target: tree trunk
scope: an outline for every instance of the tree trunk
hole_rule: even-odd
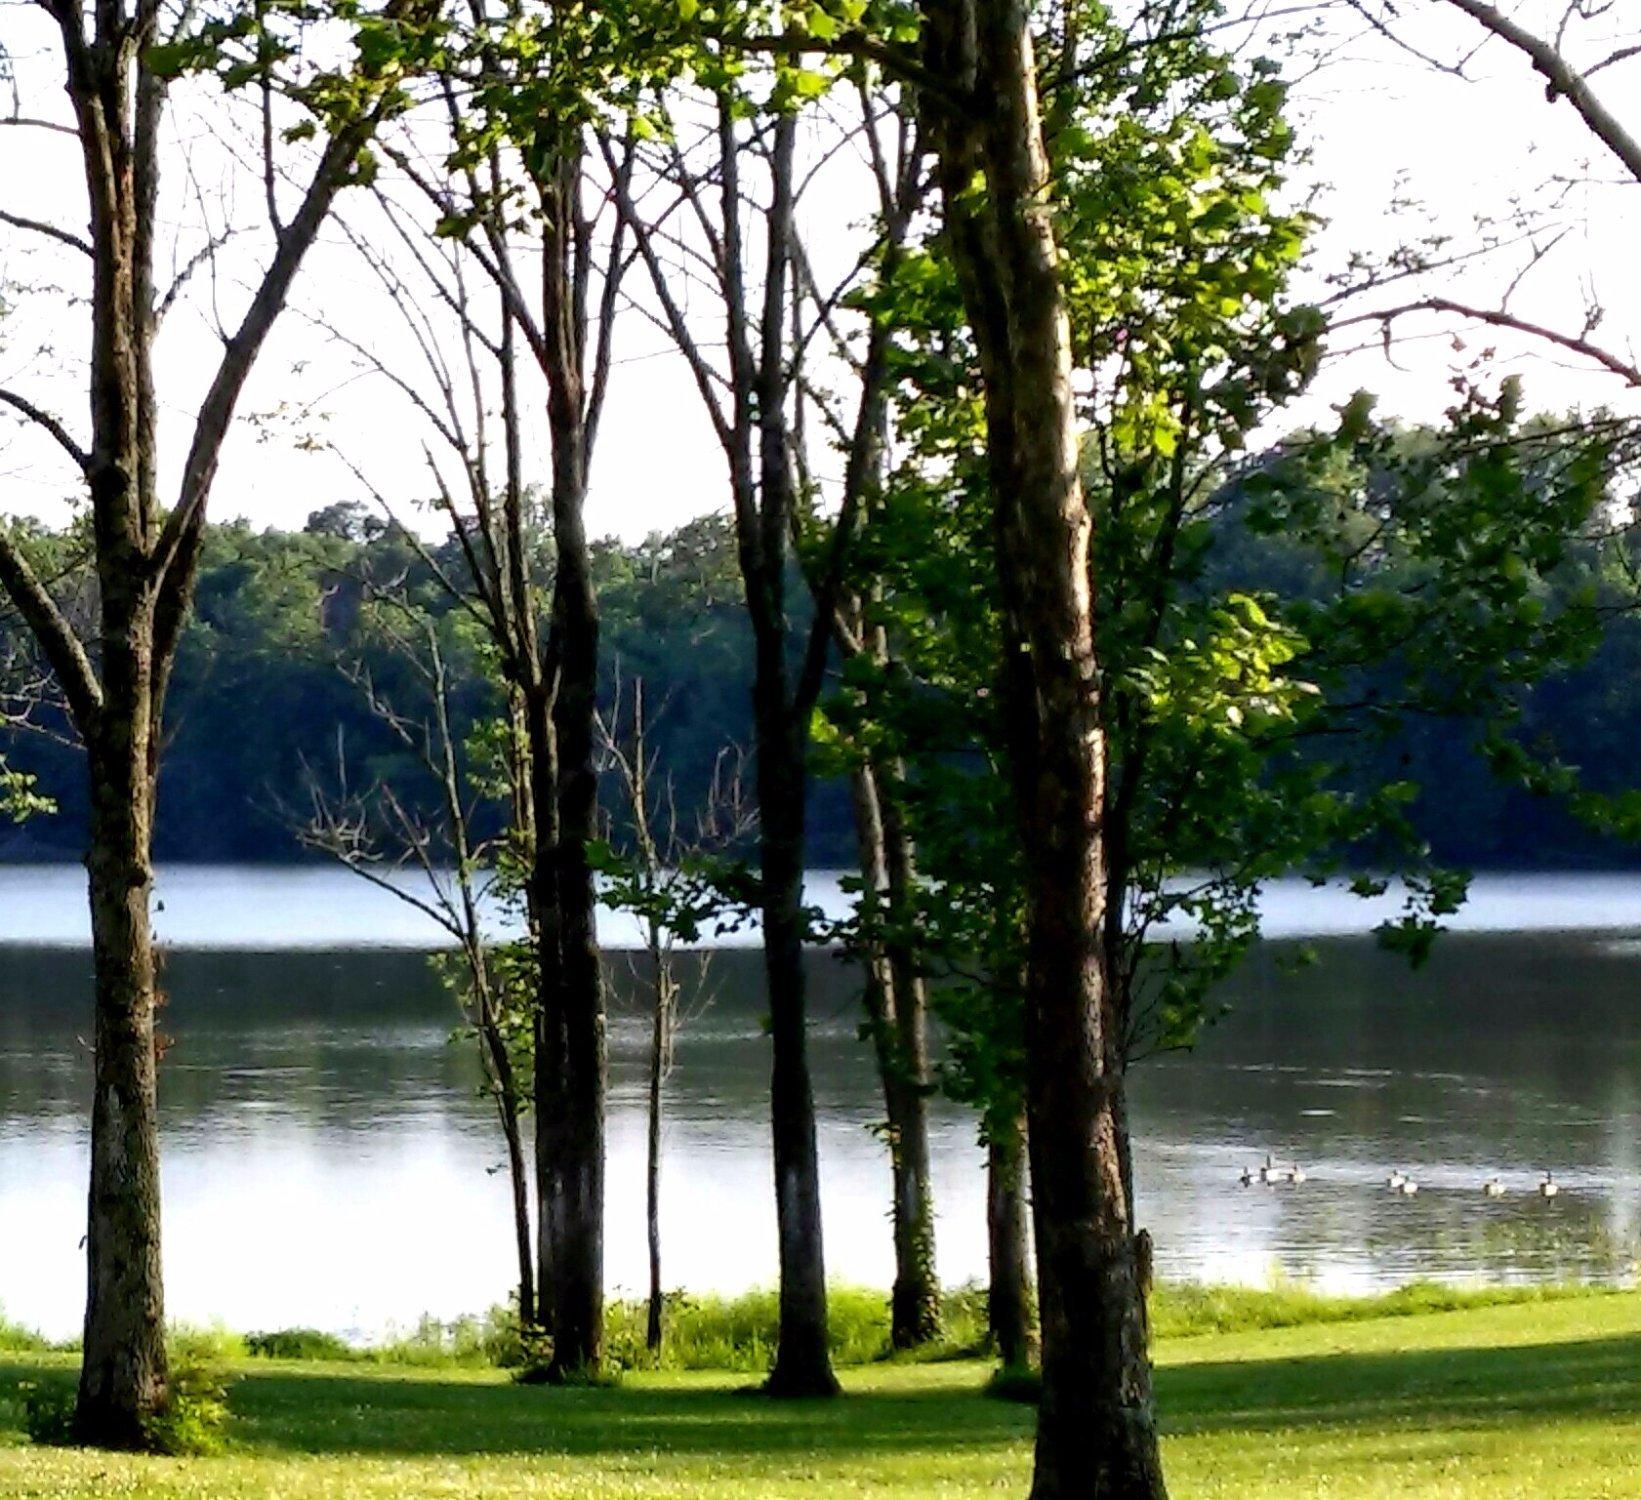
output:
[[[1032,1495],[1037,1500],[1089,1494],[1146,1500],[1164,1496],[1136,1244],[1124,1181],[1122,1026],[1103,963],[1104,853],[1101,824],[1104,756],[1088,562],[1091,524],[1080,484],[1068,317],[1060,276],[1027,10],[1015,0],[925,0],[925,65],[964,95],[968,107],[952,109],[931,92],[922,100],[941,179],[949,241],[982,366],[1002,608],[1011,777],[1026,861],[1028,923],[1025,1010],[1029,1147],[1042,1324],[1043,1379]]]
[[[911,1348],[935,1338],[939,1331],[939,1293],[934,1264],[934,1233],[923,1079],[927,1069],[922,987],[903,945],[897,945],[881,925],[891,914],[894,897],[889,840],[890,816],[873,766],[862,763],[851,776],[866,918],[864,998],[884,1097],[892,1181],[892,1222],[896,1272],[891,1298],[891,1344],[896,1349]]]
[[[564,1037],[556,853],[558,834],[557,799],[557,750],[548,691],[538,682],[524,695],[523,718],[529,758],[527,782],[532,813],[529,861],[525,884],[527,910],[535,948],[537,990],[533,1030],[532,1080],[535,1106],[535,1175],[537,1210],[536,1326],[541,1333],[554,1334],[557,1301],[556,1252],[561,1195],[558,1178],[563,1108]]]
[[[484,1013],[480,1021],[489,1058],[499,1117],[506,1145],[519,1273],[518,1302],[521,1329],[530,1330],[537,1326],[535,1271],[530,1205],[530,1173],[520,1126],[522,1111],[514,1068],[505,1039],[497,1025],[489,995],[480,995]]]
[[[504,1111],[503,1128],[507,1151],[519,1276],[518,1298],[520,1327],[527,1330],[535,1327],[537,1323],[534,1255],[530,1207],[530,1174],[524,1152],[519,1118],[516,1110]]]
[[[1031,1306],[1024,1122],[1016,1117],[991,1125],[987,1147],[987,1217],[989,1260],[988,1330],[993,1347],[1004,1368],[1023,1368],[1035,1363],[1038,1351]]]
[[[839,1390],[830,1362],[816,1124],[808,1056],[802,907],[809,709],[793,692],[787,657],[789,637],[784,590],[794,500],[785,315],[793,237],[795,116],[783,113],[775,123],[770,154],[771,199],[767,214],[767,259],[755,365],[746,342],[744,288],[740,283],[739,185],[733,115],[726,96],[720,111],[722,185],[733,238],[724,252],[733,262],[731,309],[737,432],[758,437],[758,472],[754,482],[748,446],[736,446],[731,459],[739,559],[754,640],[753,718],[756,743],[763,935],[772,1046],[771,1110],[780,1275],[778,1347],[766,1391],[780,1397],[827,1396]]]
[[[583,373],[585,311],[577,246],[584,243],[579,197],[582,163],[576,127],[569,127],[556,164],[544,227],[543,326],[550,352],[546,365],[553,473],[552,510],[557,569],[553,600],[553,625],[560,675],[553,714],[558,756],[556,876],[564,1022],[564,1107],[559,1138],[556,1273],[553,1370],[560,1377],[599,1372],[603,1358],[604,1314],[603,1238],[607,1056],[605,1000],[596,929],[596,887],[589,846],[597,835],[596,719],[599,621],[584,520],[587,470],[586,400]]]
[[[896,1274],[892,1311],[892,1340],[896,1348],[911,1348],[939,1337],[941,1317],[940,1292],[936,1261],[935,1220],[928,1131],[929,1074],[926,983],[905,935],[910,921],[910,905],[916,876],[912,842],[897,799],[904,768],[894,766],[881,799],[892,928],[887,951],[893,986],[895,1031],[899,1067],[898,1094],[891,1122],[898,1155],[896,1182]]]
[[[649,1082],[646,1176],[646,1212],[649,1264],[649,1294],[645,1345],[652,1354],[659,1354],[663,1340],[663,1298],[660,1221],[660,1187],[664,1084],[671,1060],[675,998],[675,989],[670,958],[657,931],[652,927],[650,946],[655,999],[652,1028]]]
[[[164,1334],[155,1028],[157,998],[149,903],[152,889],[150,846],[153,781],[150,771],[146,651],[126,651],[124,641],[110,650],[127,660],[135,696],[116,700],[112,669],[104,722],[89,748],[91,821],[88,863],[95,974],[95,1036],[88,1238],[88,1292],[81,1373],[74,1428],[76,1441],[101,1447],[134,1449],[149,1446],[144,1424],[166,1400],[168,1374]]]
[[[783,640],[764,641],[758,646],[758,780],[765,959],[773,1053],[771,1101],[780,1273],[780,1330],[776,1360],[766,1385],[770,1395],[797,1397],[833,1395],[839,1390],[829,1357],[827,1302],[813,1089],[807,1053],[806,982],[803,964],[803,810],[806,787],[802,733],[785,710]]]

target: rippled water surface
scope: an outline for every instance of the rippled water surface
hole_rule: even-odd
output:
[[[1272,926],[1281,933],[1320,932],[1316,964],[1289,974],[1275,942],[1224,992],[1232,1010],[1191,1055],[1149,1061],[1136,1076],[1134,1115],[1142,1217],[1155,1235],[1162,1274],[1254,1281],[1286,1274],[1340,1289],[1392,1284],[1417,1276],[1481,1279],[1630,1274],[1641,1229],[1641,878],[1524,877],[1481,885],[1468,930],[1449,935],[1417,975],[1349,930],[1350,902],[1277,892]],[[300,1323],[366,1335],[429,1311],[446,1317],[500,1299],[511,1280],[506,1195],[494,1122],[465,1049],[449,1041],[454,1019],[391,896],[382,905],[333,872],[191,872],[165,881],[171,954],[165,1028],[175,1039],[162,1068],[168,1293],[172,1315],[251,1328]],[[73,1331],[82,1299],[89,955],[80,947],[75,873],[0,871],[0,1302],[8,1316],[60,1333]],[[768,1057],[757,955],[744,949],[716,953],[708,975],[712,1000],[686,1031],[672,1083],[663,1213],[668,1281],[695,1290],[769,1281],[776,1262],[765,1115]],[[830,1274],[885,1285],[890,1272],[884,1155],[870,1128],[879,1111],[851,973],[829,955],[814,954],[814,1046]],[[613,1016],[608,1265],[611,1283],[633,1289],[643,1282],[641,1018],[619,999]],[[942,1106],[934,1128],[942,1276],[953,1281],[981,1274],[984,1252],[980,1159],[969,1117]],[[1242,1189],[1236,1174],[1268,1153],[1305,1165],[1303,1186]],[[1383,1188],[1392,1167],[1414,1174],[1422,1190],[1406,1199]],[[1533,1191],[1545,1168],[1563,1185],[1553,1203]],[[617,997],[633,989],[625,961],[611,959]],[[1510,1192],[1485,1200],[1480,1184],[1496,1172]]]

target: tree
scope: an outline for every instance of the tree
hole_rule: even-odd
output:
[[[1606,445],[1542,446],[1508,387],[1496,403],[1465,392],[1441,441],[1397,459],[1392,436],[1345,407],[1338,441],[1315,449],[1354,459],[1345,494],[1306,481],[1313,509],[1239,507],[1222,486],[1248,433],[1315,368],[1320,316],[1282,300],[1305,225],[1270,206],[1290,139],[1273,70],[1257,62],[1242,77],[1173,12],[1163,36],[1122,32],[1103,17],[1045,37],[1050,109],[1036,119],[1030,38],[978,7],[926,34],[924,101],[944,131],[945,236],[939,247],[963,300],[967,334],[953,329],[937,258],[919,267],[902,292],[901,331],[937,334],[916,352],[923,378],[907,402],[933,464],[917,506],[892,520],[915,596],[899,593],[866,540],[891,621],[919,667],[894,746],[921,745],[929,759],[918,801],[962,823],[956,835],[921,834],[939,883],[935,928],[957,929],[970,890],[978,904],[956,949],[985,973],[980,1002],[956,1031],[971,1096],[1005,1101],[1011,1076],[1028,1101],[1044,1319],[1044,1392],[1036,1480],[1039,1494],[1072,1493],[1092,1473],[1115,1494],[1160,1490],[1143,1339],[1148,1243],[1136,1227],[1123,1080],[1133,1059],[1194,1038],[1211,988],[1257,932],[1257,884],[1283,869],[1324,867],[1377,837],[1414,862],[1411,910],[1387,935],[1417,956],[1457,888],[1406,845],[1399,784],[1354,797],[1305,745],[1350,723],[1377,736],[1417,712],[1510,716],[1513,688],[1588,644],[1588,604],[1549,618],[1535,590],[1599,502]],[[1278,614],[1253,579],[1208,569],[1242,524],[1298,536],[1323,555],[1321,589]],[[1012,852],[997,850],[984,777],[1006,763],[1019,816]],[[1041,392],[1064,389],[1072,473],[1054,470]],[[1170,913],[1195,920],[1197,941],[1157,959],[1149,934]],[[1087,606],[1087,641],[1048,634],[1056,609]],[[929,670],[956,690],[943,729],[928,700]],[[1067,529],[1055,532],[1032,507],[1058,492]],[[1097,753],[1078,756],[1059,737],[1070,724]],[[1084,978],[1083,1009],[1066,1008],[1073,972]],[[1009,1026],[1014,983],[1021,982],[1023,1026]],[[981,93],[949,98],[951,80],[973,81]],[[1001,99],[1014,109],[1002,123],[981,109]],[[1048,239],[1048,204],[1070,251]],[[953,768],[980,784],[954,796]],[[1055,571],[1069,555],[1081,577]]]
[[[518,1311],[524,1330],[538,1326],[530,1161],[521,1127],[530,1100],[518,1034],[530,1025],[534,985],[519,983],[518,944],[498,944],[487,927],[488,907],[517,883],[508,838],[516,831],[486,803],[516,806],[518,783],[529,768],[518,763],[513,739],[495,713],[465,736],[459,695],[463,686],[486,680],[471,661],[460,671],[462,656],[473,656],[471,620],[455,611],[439,618],[402,582],[388,589],[367,588],[367,618],[360,632],[407,680],[403,691],[382,683],[364,652],[345,652],[337,666],[400,749],[404,760],[362,787],[351,786],[344,744],[339,744],[334,787],[312,766],[307,767],[308,815],[295,826],[299,840],[429,917],[455,943],[456,955],[435,958],[478,1045],[486,1092],[495,1104],[506,1152],[518,1269]],[[416,792],[432,790],[432,814],[422,812]],[[424,577],[420,592],[438,597],[437,586]],[[489,837],[480,830],[486,821],[501,832]]]
[[[891,1174],[895,1276],[891,1294],[891,1343],[895,1349],[910,1349],[938,1338],[941,1320],[926,1100],[931,1092],[926,982],[910,948],[908,926],[917,874],[915,841],[903,808],[904,759],[857,742],[832,770],[849,778],[859,873],[848,939],[863,968],[863,999],[883,1092]],[[815,328],[828,334],[833,359],[853,377],[830,382],[806,373],[797,383],[795,459],[809,497],[819,492],[801,436],[810,412],[818,413],[844,463],[838,512],[858,533],[879,509],[893,441],[891,410],[895,381],[892,289],[930,187],[908,100],[874,70],[862,69],[854,81],[860,102],[862,146],[873,176],[877,238],[868,258],[870,276],[843,300],[866,316],[865,336],[852,339],[837,317],[838,294],[816,287],[809,257],[798,243],[801,295],[793,310],[796,318],[812,303]],[[866,605],[875,581],[852,561],[855,539],[816,517],[811,499],[805,542],[797,551],[815,601],[832,601],[831,630],[845,677],[857,666],[878,673],[889,668],[889,635]],[[820,363],[801,343],[799,358]]]
[[[1080,481],[1068,307],[1048,198],[1049,175],[1028,9],[1004,0],[925,0],[921,49],[928,83],[919,98],[945,208],[945,231],[984,378],[987,459],[994,518],[1004,652],[1003,690],[1011,723],[1010,772],[1022,840],[1031,853],[1026,869],[1027,951],[1024,986],[1029,1130],[1043,1337],[1043,1385],[1032,1492],[1036,1500],[1087,1492],[1136,1497],[1164,1494],[1151,1389],[1142,1289],[1121,1146],[1124,1123],[1120,1037],[1099,937],[1105,922],[1101,821],[1105,757],[1088,562],[1091,525]]]
[[[419,0],[395,0],[352,21],[357,62],[337,71],[301,62],[281,19],[259,9],[187,16],[173,36],[155,0],[112,0],[89,12],[69,0],[46,0],[71,114],[66,130],[80,148],[89,233],[53,232],[90,263],[89,442],[22,392],[0,389],[0,400],[51,438],[84,486],[92,518],[98,625],[94,638],[76,633],[11,531],[0,531],[0,583],[39,641],[87,752],[91,811],[88,863],[95,969],[95,1019],[87,1311],[75,1433],[81,1441],[116,1447],[144,1447],[149,1419],[167,1400],[156,1117],[155,962],[150,916],[153,815],[166,690],[195,582],[207,505],[222,445],[248,376],[338,192],[356,176],[379,123],[403,104],[402,81],[425,51],[435,12]],[[160,402],[153,357],[162,317],[178,288],[161,291],[156,276],[164,121],[172,80],[181,70],[221,70],[228,85],[264,77],[304,105],[324,138],[289,216],[269,193],[271,253],[196,409],[177,493],[167,510],[159,493]]]
[[[608,904],[632,912],[642,924],[650,1006],[646,1148],[646,1218],[649,1267],[646,1348],[658,1356],[663,1346],[665,1299],[662,1271],[660,1204],[665,1085],[674,1065],[676,1037],[685,1019],[677,959],[678,941],[697,938],[702,924],[721,907],[703,864],[732,852],[752,834],[756,823],[744,796],[739,752],[728,746],[720,750],[711,786],[691,829],[684,821],[674,781],[659,776],[643,677],[633,678],[629,690],[617,672],[609,716],[600,720],[600,745],[624,815],[610,817],[611,842],[601,858]],[[695,965],[696,1013],[708,1003],[707,982],[712,953],[702,950]]]
[[[435,221],[424,228],[384,194],[379,205],[425,285],[417,287],[364,235],[352,236],[422,348],[427,379],[419,384],[393,369],[357,337],[345,340],[428,420],[457,472],[452,482],[434,464],[437,503],[451,523],[456,555],[437,575],[487,633],[509,694],[522,764],[529,766],[514,808],[526,865],[523,883],[538,972],[533,1057],[539,1233],[537,1313],[553,1338],[550,1381],[597,1372],[603,1361],[604,1116],[607,1075],[605,995],[596,934],[593,847],[597,839],[597,710],[599,623],[592,549],[584,523],[589,467],[609,380],[621,280],[630,259],[625,222],[588,209],[587,199],[610,195],[594,178],[606,107],[646,65],[642,48],[622,60],[622,37],[591,7],[566,6],[524,16],[514,7],[473,5],[463,46],[441,70],[437,146],[411,134],[384,147]],[[526,442],[532,430],[520,381],[532,372],[542,381],[550,478],[539,498],[526,481]],[[482,315],[468,284],[473,278],[490,283],[499,307]],[[606,141],[617,179],[630,173],[630,147]],[[499,389],[499,417],[493,419],[482,393],[492,381]],[[447,334],[434,325],[444,313],[454,321]],[[460,390],[450,379],[452,366],[465,372]]]
[[[753,712],[759,839],[757,902],[762,920],[772,1048],[771,1112],[780,1262],[780,1335],[767,1390],[774,1396],[829,1396],[838,1390],[828,1351],[826,1290],[813,1091],[807,1054],[803,895],[809,734],[826,667],[838,566],[829,566],[810,622],[794,627],[787,606],[792,535],[799,522],[798,443],[793,424],[793,398],[798,376],[792,356],[793,286],[799,272],[796,212],[801,181],[797,149],[801,75],[777,68],[765,131],[748,129],[754,110],[735,64],[712,52],[703,63],[707,123],[694,142],[681,136],[675,119],[652,163],[657,181],[687,207],[707,247],[681,246],[702,273],[722,314],[728,371],[718,370],[673,288],[663,254],[671,244],[666,215],[646,215],[632,189],[618,180],[617,198],[659,305],[659,321],[688,364],[726,458],[738,557],[754,653]],[[832,529],[832,556],[841,561],[855,522],[847,503]],[[768,199],[755,207],[742,174],[748,160],[757,164]],[[761,275],[749,267],[749,226],[761,231],[765,256]]]

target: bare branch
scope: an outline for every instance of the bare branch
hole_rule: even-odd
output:
[[[1635,387],[1641,387],[1641,366],[1594,343],[1584,336],[1567,334],[1502,310],[1482,308],[1442,297],[1430,297],[1391,308],[1362,313],[1336,322],[1331,326],[1336,329],[1364,323],[1380,323],[1386,330],[1398,318],[1417,313],[1449,314],[1524,334],[1579,355],[1607,369]]]
[[[53,671],[82,735],[88,735],[102,707],[102,689],[83,645],[6,528],[0,526],[0,583],[33,633]]]
[[[91,245],[83,238],[49,223],[28,218],[0,209],[0,222],[19,229],[37,233],[76,250],[90,258],[93,253]]]
[[[1525,55],[1535,69],[1547,80],[1547,94],[1552,102],[1563,97],[1571,104],[1595,136],[1617,157],[1637,183],[1641,183],[1641,143],[1608,109],[1589,86],[1585,75],[1581,74],[1554,45],[1531,32],[1485,0],[1447,0],[1492,33]],[[1616,55],[1606,62],[1618,60]]]
[[[28,399],[4,388],[0,388],[0,405],[9,406],[46,431],[74,461],[83,474],[89,469],[90,457],[74,440],[60,421]]]

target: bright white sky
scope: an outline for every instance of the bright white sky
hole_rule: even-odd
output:
[[[1383,254],[1435,227],[1469,244],[1476,216],[1507,217],[1513,199],[1558,203],[1544,220],[1566,236],[1514,292],[1514,312],[1576,333],[1592,294],[1607,310],[1598,337],[1628,356],[1641,329],[1641,286],[1633,273],[1641,187],[1625,184],[1566,104],[1552,105],[1522,58],[1497,42],[1481,48],[1458,79],[1340,21],[1334,59],[1304,80],[1297,94],[1300,130],[1312,153],[1297,186],[1316,189],[1329,225],[1317,242],[1308,287],[1357,251]],[[219,520],[242,515],[259,525],[299,527],[311,511],[336,499],[363,498],[363,488],[327,445],[338,447],[378,490],[395,495],[427,491],[420,453],[424,430],[401,396],[314,327],[310,314],[330,320],[412,379],[417,367],[401,326],[336,232],[315,255],[241,407],[268,420],[240,422],[228,444],[212,504]],[[722,461],[687,372],[655,328],[635,314],[620,325],[617,372],[592,471],[591,530],[634,538],[724,506]],[[1524,341],[1477,335],[1455,351],[1451,329],[1430,318],[1407,327],[1389,360],[1371,330],[1355,331],[1364,349],[1335,361],[1290,421],[1313,420],[1358,387],[1380,392],[1383,408],[1414,418],[1438,412],[1448,399],[1450,374],[1496,343],[1504,366],[1526,375],[1529,403],[1540,406],[1641,405],[1616,379]],[[0,384],[23,392],[79,428],[81,320],[60,289],[77,287],[84,263],[72,252],[0,226],[0,284],[58,288],[21,295],[0,339]],[[0,209],[72,228],[83,222],[73,141],[31,130],[0,129]],[[171,399],[162,436],[172,466],[187,436],[183,418],[215,362],[209,278],[201,276],[171,318],[162,346],[161,391]],[[197,225],[200,201],[210,204],[214,222],[257,223],[257,195],[203,119],[178,109],[175,129],[191,146],[198,198],[180,158],[171,170],[171,212]],[[0,512],[60,518],[74,485],[53,447],[0,415]],[[61,89],[46,85],[50,36],[33,7],[0,6],[0,43],[16,61],[27,113],[57,112]],[[848,264],[866,208],[856,174],[825,188],[810,209],[817,256]],[[1456,59],[1481,33],[1442,0],[1407,0],[1405,31],[1428,54]],[[1443,292],[1492,304],[1531,253],[1523,246],[1443,279]],[[1619,66],[1595,79],[1621,116],[1637,95],[1638,74]],[[1550,0],[1521,0],[1512,11],[1530,22],[1563,8]],[[226,311],[238,306],[230,254],[217,295]],[[344,201],[349,219],[375,234],[363,194]],[[302,451],[292,440],[303,431],[321,437],[317,451]],[[1394,207],[1408,197],[1423,203],[1428,219]],[[1574,57],[1604,55],[1594,34]]]

